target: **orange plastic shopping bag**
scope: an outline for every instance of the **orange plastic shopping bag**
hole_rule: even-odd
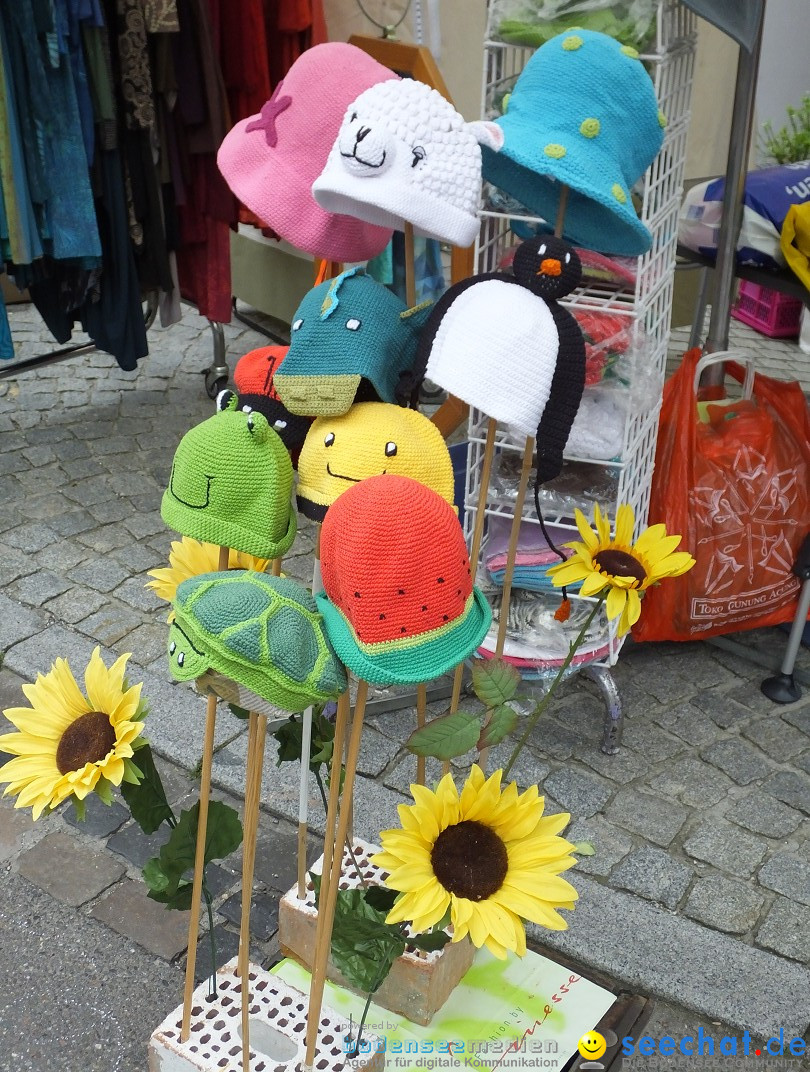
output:
[[[668,532],[682,534],[680,549],[690,551],[697,565],[685,575],[646,592],[640,620],[632,631],[635,639],[643,641],[688,640],[779,623],[793,618],[799,581],[791,571],[797,551],[810,530],[810,412],[800,385],[755,374],[749,360],[745,370],[730,352],[703,357],[697,348],[685,354],[680,367],[665,385],[649,515],[650,524],[664,522]],[[718,361],[726,362],[726,374],[744,384],[740,400],[697,407],[696,385],[702,369]]]

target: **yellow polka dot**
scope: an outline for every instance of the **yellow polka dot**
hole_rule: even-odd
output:
[[[589,138],[594,138],[600,133],[601,125],[599,120],[591,117],[584,120],[580,126],[580,133]]]
[[[611,189],[613,195],[621,204],[625,204],[627,200],[627,196],[622,186],[618,183],[614,183]]]
[[[502,100],[501,109],[503,115],[507,112],[509,102],[511,97],[511,93],[507,93]]]
[[[584,43],[582,38],[577,35],[569,35],[562,41],[562,48],[567,51],[574,51],[580,48]]]
[[[626,56],[632,59],[639,59],[639,53],[636,49],[629,46],[622,46],[620,51]]]
[[[665,128],[667,125],[667,119],[663,112],[659,110],[658,115],[658,121],[661,128]]]
[[[555,159],[559,159],[565,156],[567,151],[565,147],[559,144],[553,143],[545,145],[544,153],[547,156]]]

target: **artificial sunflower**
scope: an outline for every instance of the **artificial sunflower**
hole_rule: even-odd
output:
[[[593,597],[609,585],[606,603],[607,616],[611,620],[619,618],[618,635],[623,636],[639,618],[641,611],[641,592],[664,579],[683,575],[696,564],[689,552],[674,552],[682,537],[678,535],[667,535],[664,524],[656,524],[648,528],[632,543],[635,520],[632,508],[624,503],[617,509],[615,533],[611,540],[609,517],[594,506],[595,533],[580,510],[576,510],[576,524],[584,542],[573,541],[567,544],[575,553],[569,560],[546,570],[556,587],[581,581],[580,595]]]
[[[145,586],[155,591],[158,597],[171,604],[175,599],[177,587],[185,580],[205,573],[218,571],[219,565],[219,547],[213,544],[200,542],[195,539],[184,536],[180,540],[172,542],[169,558],[169,567],[150,571],[148,575],[154,579]],[[228,570],[251,570],[255,572],[265,572],[272,561],[229,548]]]
[[[559,874],[575,864],[571,844],[558,835],[571,818],[566,814],[543,817],[544,801],[535,785],[520,795],[514,782],[502,789],[500,769],[487,779],[480,768],[474,765],[460,795],[450,774],[444,775],[434,792],[423,786],[411,785],[415,804],[398,806],[403,828],[381,832],[382,851],[373,861],[389,873],[385,884],[401,893],[387,918],[387,923],[409,922],[420,932],[440,922],[448,914],[454,929],[453,942],[469,935],[476,948],[484,946],[502,960],[510,950],[522,956],[527,951],[523,919],[559,931],[568,926],[556,908],[573,908],[578,892]]]
[[[130,656],[124,654],[108,669],[102,660],[97,646],[92,655],[84,674],[86,696],[81,692],[66,660],[57,658],[48,674],[39,674],[35,683],[22,685],[23,691],[31,706],[7,709],[3,712],[19,731],[0,735],[0,749],[15,756],[0,768],[0,782],[9,782],[3,795],[17,794],[16,808],[32,806],[34,820],[46,809],[53,809],[71,796],[80,802],[93,790],[109,801],[110,785],[119,786],[123,780],[137,783],[141,773],[131,760],[144,724],[145,705],[141,700],[141,684],[128,687],[124,679],[126,663]]]

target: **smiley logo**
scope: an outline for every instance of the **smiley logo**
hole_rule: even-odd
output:
[[[591,1031],[581,1036],[578,1042],[578,1050],[581,1056],[588,1060],[597,1060],[605,1054],[607,1047],[606,1039],[599,1033],[595,1031]]]
[[[299,458],[297,500],[300,513],[313,520],[321,521],[330,505],[346,490],[367,477],[388,474],[410,477],[428,486],[452,505],[454,501],[454,481],[452,463],[446,444],[437,427],[421,413],[388,403],[364,402],[354,404],[348,412],[338,417],[318,417],[310,428]]]

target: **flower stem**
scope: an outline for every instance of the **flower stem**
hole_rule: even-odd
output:
[[[596,615],[605,599],[605,593],[602,593],[597,599],[590,613],[584,622],[578,635],[569,647],[568,653],[552,682],[548,690],[538,702],[529,718],[525,729],[512,752],[503,772],[503,779],[507,778],[525,744],[541,715],[548,705],[553,695],[564,676]]]
[[[384,958],[382,965],[372,988],[367,995],[365,1004],[359,1024],[356,1042],[354,1048],[349,1054],[349,1059],[352,1060],[356,1059],[359,1053],[363,1030],[373,995],[380,986],[385,976],[391,968],[391,965],[387,958]]]
[[[205,871],[203,871],[202,891],[206,904],[209,923],[209,937],[211,957],[211,970],[209,994],[210,998],[217,998],[216,970],[217,968],[216,957],[216,940],[214,934],[214,925],[212,899],[205,876]]]

